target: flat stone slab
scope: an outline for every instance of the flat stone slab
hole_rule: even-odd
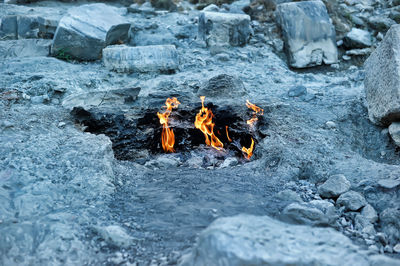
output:
[[[219,218],[201,233],[192,253],[183,258],[180,265],[184,266],[201,265],[271,265],[368,265],[368,258],[345,236],[331,228],[316,228],[308,226],[286,224],[266,216],[239,215],[233,217]]]
[[[51,40],[36,39],[25,39],[21,40],[14,40],[0,41],[0,58],[4,58],[27,57],[48,56],[50,51]]]
[[[248,41],[250,37],[251,28],[250,27],[250,16],[242,14],[221,13],[217,12],[202,12],[199,18],[199,22],[198,31],[199,38],[205,41],[208,47],[217,46],[244,46]]]
[[[368,104],[368,111],[370,120],[375,124],[387,126],[392,122],[400,121],[400,25],[397,24],[392,26],[386,34],[383,40],[380,44],[365,62],[364,66],[365,72],[364,86],[365,86],[366,97]]]
[[[331,22],[325,6],[322,1],[305,1],[299,2],[284,3],[277,5],[276,14],[277,20],[281,27],[285,43],[286,50],[288,57],[289,65],[296,68],[303,68],[324,64],[332,64],[337,62],[338,54],[336,44],[336,38],[335,29]]]
[[[60,53],[67,54],[79,60],[96,60],[101,58],[102,49],[108,45],[126,42],[128,38],[128,33],[130,28],[130,24],[123,16],[127,12],[126,8],[119,8],[99,3],[72,7],[65,16],[61,19],[54,36],[52,47],[52,54],[56,55]]]
[[[110,46],[103,49],[103,63],[107,69],[119,72],[157,72],[159,71],[164,72],[173,71],[178,69],[179,63],[178,53],[174,45],[155,45],[131,47],[123,45],[113,45],[115,46]]]

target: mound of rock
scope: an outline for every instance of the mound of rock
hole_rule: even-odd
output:
[[[95,60],[100,59],[101,55],[102,49],[108,45],[126,42],[128,38],[128,34],[130,27],[130,23],[122,16],[128,11],[124,8],[118,8],[99,3],[72,7],[65,16],[61,20],[55,33],[51,50],[53,55],[66,54],[80,60]]]
[[[369,117],[372,122],[379,125],[389,125],[391,122],[400,121],[400,25],[397,24],[391,27],[381,43],[365,62],[365,78],[364,82],[366,95],[368,106]]]
[[[217,220],[201,233],[192,253],[184,257],[180,265],[295,265],[368,265],[368,258],[360,252],[360,249],[352,244],[351,240],[340,233],[330,228],[313,228],[308,226],[294,225],[289,225],[265,216],[238,215],[233,217],[221,218]]]
[[[229,75],[225,74],[221,74],[214,77],[207,81],[199,90],[197,94],[200,96],[205,95],[209,97],[238,97],[246,95],[246,90],[244,85],[242,81],[236,77]]]
[[[336,44],[336,36],[335,29],[330,20],[324,3],[320,1],[305,1],[299,2],[284,3],[277,5],[276,18],[282,30],[289,62],[290,66],[297,68],[303,68],[324,64],[331,64],[336,63],[338,54]]]

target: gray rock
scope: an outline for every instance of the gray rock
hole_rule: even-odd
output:
[[[192,253],[184,257],[180,263],[181,266],[191,265],[195,266],[200,265],[311,265],[368,265],[367,257],[359,252],[358,248],[352,244],[348,238],[330,228],[313,228],[308,226],[290,225],[274,220],[267,216],[238,215],[233,217],[219,218],[201,233]]]
[[[386,34],[385,38],[365,62],[364,66],[365,70],[365,77],[364,82],[368,107],[369,117],[372,122],[379,125],[387,125],[394,121],[400,119],[400,52],[400,25],[393,25]]]
[[[376,232],[372,223],[364,216],[360,214],[357,214],[354,220],[355,228],[357,230],[361,232],[361,233],[365,233],[369,235],[375,235],[376,233]]]
[[[10,16],[5,16],[0,19],[0,40],[18,39],[18,31],[17,20],[17,16],[12,15]]]
[[[221,74],[210,79],[199,89],[197,93],[199,96],[216,97],[232,98],[246,95],[247,92],[242,81],[236,77],[229,75],[225,74]]]
[[[389,129],[389,133],[392,139],[397,146],[400,146],[400,122],[395,122],[391,124],[388,129]]]
[[[301,96],[305,94],[307,94],[307,88],[305,86],[301,85],[296,85],[298,86],[295,86],[289,89],[288,94],[289,97],[297,97]]]
[[[305,1],[303,2],[284,3],[277,6],[277,19],[282,29],[290,66],[298,68],[303,68],[324,64],[332,64],[337,62],[338,53],[337,51],[335,29],[331,22],[325,6],[322,1]]]
[[[214,4],[211,4],[209,5],[203,9],[203,11],[208,12],[219,12],[219,7]]]
[[[123,106],[127,106],[133,103],[136,99],[140,91],[140,87],[135,87],[131,88],[127,88],[108,90],[86,92],[68,95],[63,101],[62,104],[64,108],[71,110],[75,107],[81,107],[88,110],[94,107],[108,107]]]
[[[393,248],[393,251],[397,253],[400,253],[400,243],[396,244]]]
[[[220,166],[220,168],[226,168],[230,167],[235,166],[238,164],[238,160],[234,157],[229,157],[224,160],[224,161]]]
[[[346,192],[350,189],[351,185],[350,183],[344,175],[340,174],[336,175],[334,175],[328,178],[323,184],[318,187],[318,192],[322,197],[331,198],[335,198]]]
[[[399,266],[400,264],[400,260],[383,255],[372,255],[374,256],[370,256],[369,260],[370,262],[369,266]]]
[[[131,5],[128,7],[128,11],[132,13],[140,13],[148,15],[156,15],[156,13],[155,9],[151,6],[150,2],[146,2],[141,5],[137,3],[135,3]]]
[[[370,223],[374,223],[377,222],[378,218],[377,212],[375,210],[370,204],[366,204],[368,205],[364,206],[361,212],[361,215],[365,217]]]
[[[110,225],[108,226],[101,227],[99,226],[94,228],[106,241],[112,244],[122,247],[126,247],[130,246],[133,242],[134,238],[127,234],[127,232],[121,227],[117,225]]]
[[[388,179],[380,179],[382,180],[378,180],[378,182],[377,182],[380,187],[387,189],[393,189],[399,186],[400,184],[400,180]]]
[[[32,39],[26,39],[24,40],[9,40],[0,42],[0,58],[27,57],[44,56],[48,56],[50,51],[51,42],[50,40]]]
[[[102,49],[108,45],[127,41],[130,25],[122,15],[126,12],[126,8],[118,8],[99,3],[72,7],[65,16],[61,20],[57,28],[53,41],[51,51],[54,56],[61,52],[68,54],[73,57],[80,60],[95,60],[100,59]]]
[[[354,49],[346,51],[346,55],[353,56],[363,56],[368,55],[372,53],[372,49],[370,48],[365,48],[361,49]]]
[[[337,217],[336,216],[334,205],[332,203],[322,200],[315,200],[308,203],[291,203],[283,210],[282,215],[282,219],[289,222],[298,224],[313,225],[328,225],[333,224]]]
[[[39,26],[38,17],[36,16],[19,16],[18,19],[18,27],[17,25],[18,31],[18,37],[19,39],[32,38],[38,38],[39,34]]]
[[[292,190],[287,189],[282,191],[281,191],[276,194],[275,198],[281,200],[281,201],[296,202],[303,202],[303,201],[299,195],[294,191]]]
[[[348,48],[363,48],[370,47],[372,44],[372,40],[371,35],[368,31],[356,28],[352,28],[352,30],[348,33],[346,35],[343,40],[344,46]]]
[[[179,58],[175,46],[171,45],[156,45],[144,46],[130,47],[122,45],[113,45],[115,46],[110,46],[103,49],[103,62],[107,69],[119,72],[142,72],[173,71],[178,69],[179,65]]]
[[[339,197],[336,202],[336,203],[342,206],[345,206],[345,209],[348,210],[356,211],[358,210],[367,204],[365,199],[360,193],[353,191],[349,191],[339,196],[341,197]]]
[[[250,37],[251,30],[250,25],[250,18],[248,15],[240,14],[235,14],[212,12],[202,12],[199,18],[198,34],[200,39],[205,41],[206,45],[209,47],[216,46],[220,46],[224,47],[229,46],[244,46],[248,41]]]
[[[393,20],[387,17],[385,17],[381,15],[377,16],[372,16],[368,18],[368,24],[372,29],[383,32],[387,31],[391,26],[396,24],[397,23]]]
[[[389,244],[394,245],[400,242],[400,209],[398,208],[387,208],[379,215],[380,223],[383,232],[388,236],[388,240]]]

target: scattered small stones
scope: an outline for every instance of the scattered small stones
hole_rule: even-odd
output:
[[[179,63],[178,54],[174,45],[155,45],[131,47],[123,45],[115,45],[113,46],[109,46],[103,49],[103,62],[107,69],[113,70],[119,72],[163,72],[174,71],[178,69]]]
[[[350,183],[344,175],[340,174],[336,175],[334,175],[328,178],[323,184],[318,187],[318,192],[322,197],[331,198],[335,198],[346,192],[350,189],[351,185]]]
[[[337,199],[336,203],[345,207],[346,209],[347,210],[356,211],[363,207],[367,204],[365,199],[360,193],[353,191],[348,191],[343,194]]]
[[[303,68],[323,64],[332,64],[337,62],[337,52],[334,26],[331,23],[325,6],[322,1],[305,1],[301,2],[284,3],[277,5],[277,19],[278,23],[282,29],[284,40],[287,46],[288,58],[290,66],[298,68]]]
[[[248,15],[240,14],[218,13],[216,12],[202,12],[199,18],[199,26],[198,30],[200,39],[204,40],[208,47],[217,46],[241,46],[245,45],[248,41],[250,37],[251,28],[250,27],[250,18]]]

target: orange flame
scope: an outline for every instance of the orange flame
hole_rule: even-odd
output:
[[[205,141],[206,145],[211,146],[218,150],[220,150],[223,148],[223,144],[215,135],[213,131],[215,125],[212,121],[213,115],[212,111],[205,107],[204,108],[204,104],[205,96],[200,96],[201,101],[202,103],[202,107],[198,114],[196,115],[195,126],[196,128],[201,130],[205,136]]]
[[[259,112],[261,116],[262,114],[263,116],[264,110],[257,106],[253,104],[247,100],[246,101],[246,106],[254,111],[253,113],[253,117],[251,119],[247,120],[247,124],[250,125],[254,125],[254,123],[258,120],[257,115]]]
[[[168,125],[168,120],[173,108],[177,108],[180,103],[175,96],[174,98],[168,98],[165,103],[166,105],[166,111],[162,114],[158,112],[157,111],[157,115],[160,120],[160,124],[164,125],[163,126],[162,135],[162,138],[161,136],[163,150],[166,152],[175,152],[174,148],[175,138],[173,131]]]
[[[243,147],[242,146],[242,150],[246,159],[250,160],[250,159],[253,154],[254,145],[254,141],[253,138],[251,138],[252,142],[250,147],[249,148]]]
[[[226,126],[226,135],[229,142],[232,142],[232,140],[229,136],[228,131],[228,126]]]

